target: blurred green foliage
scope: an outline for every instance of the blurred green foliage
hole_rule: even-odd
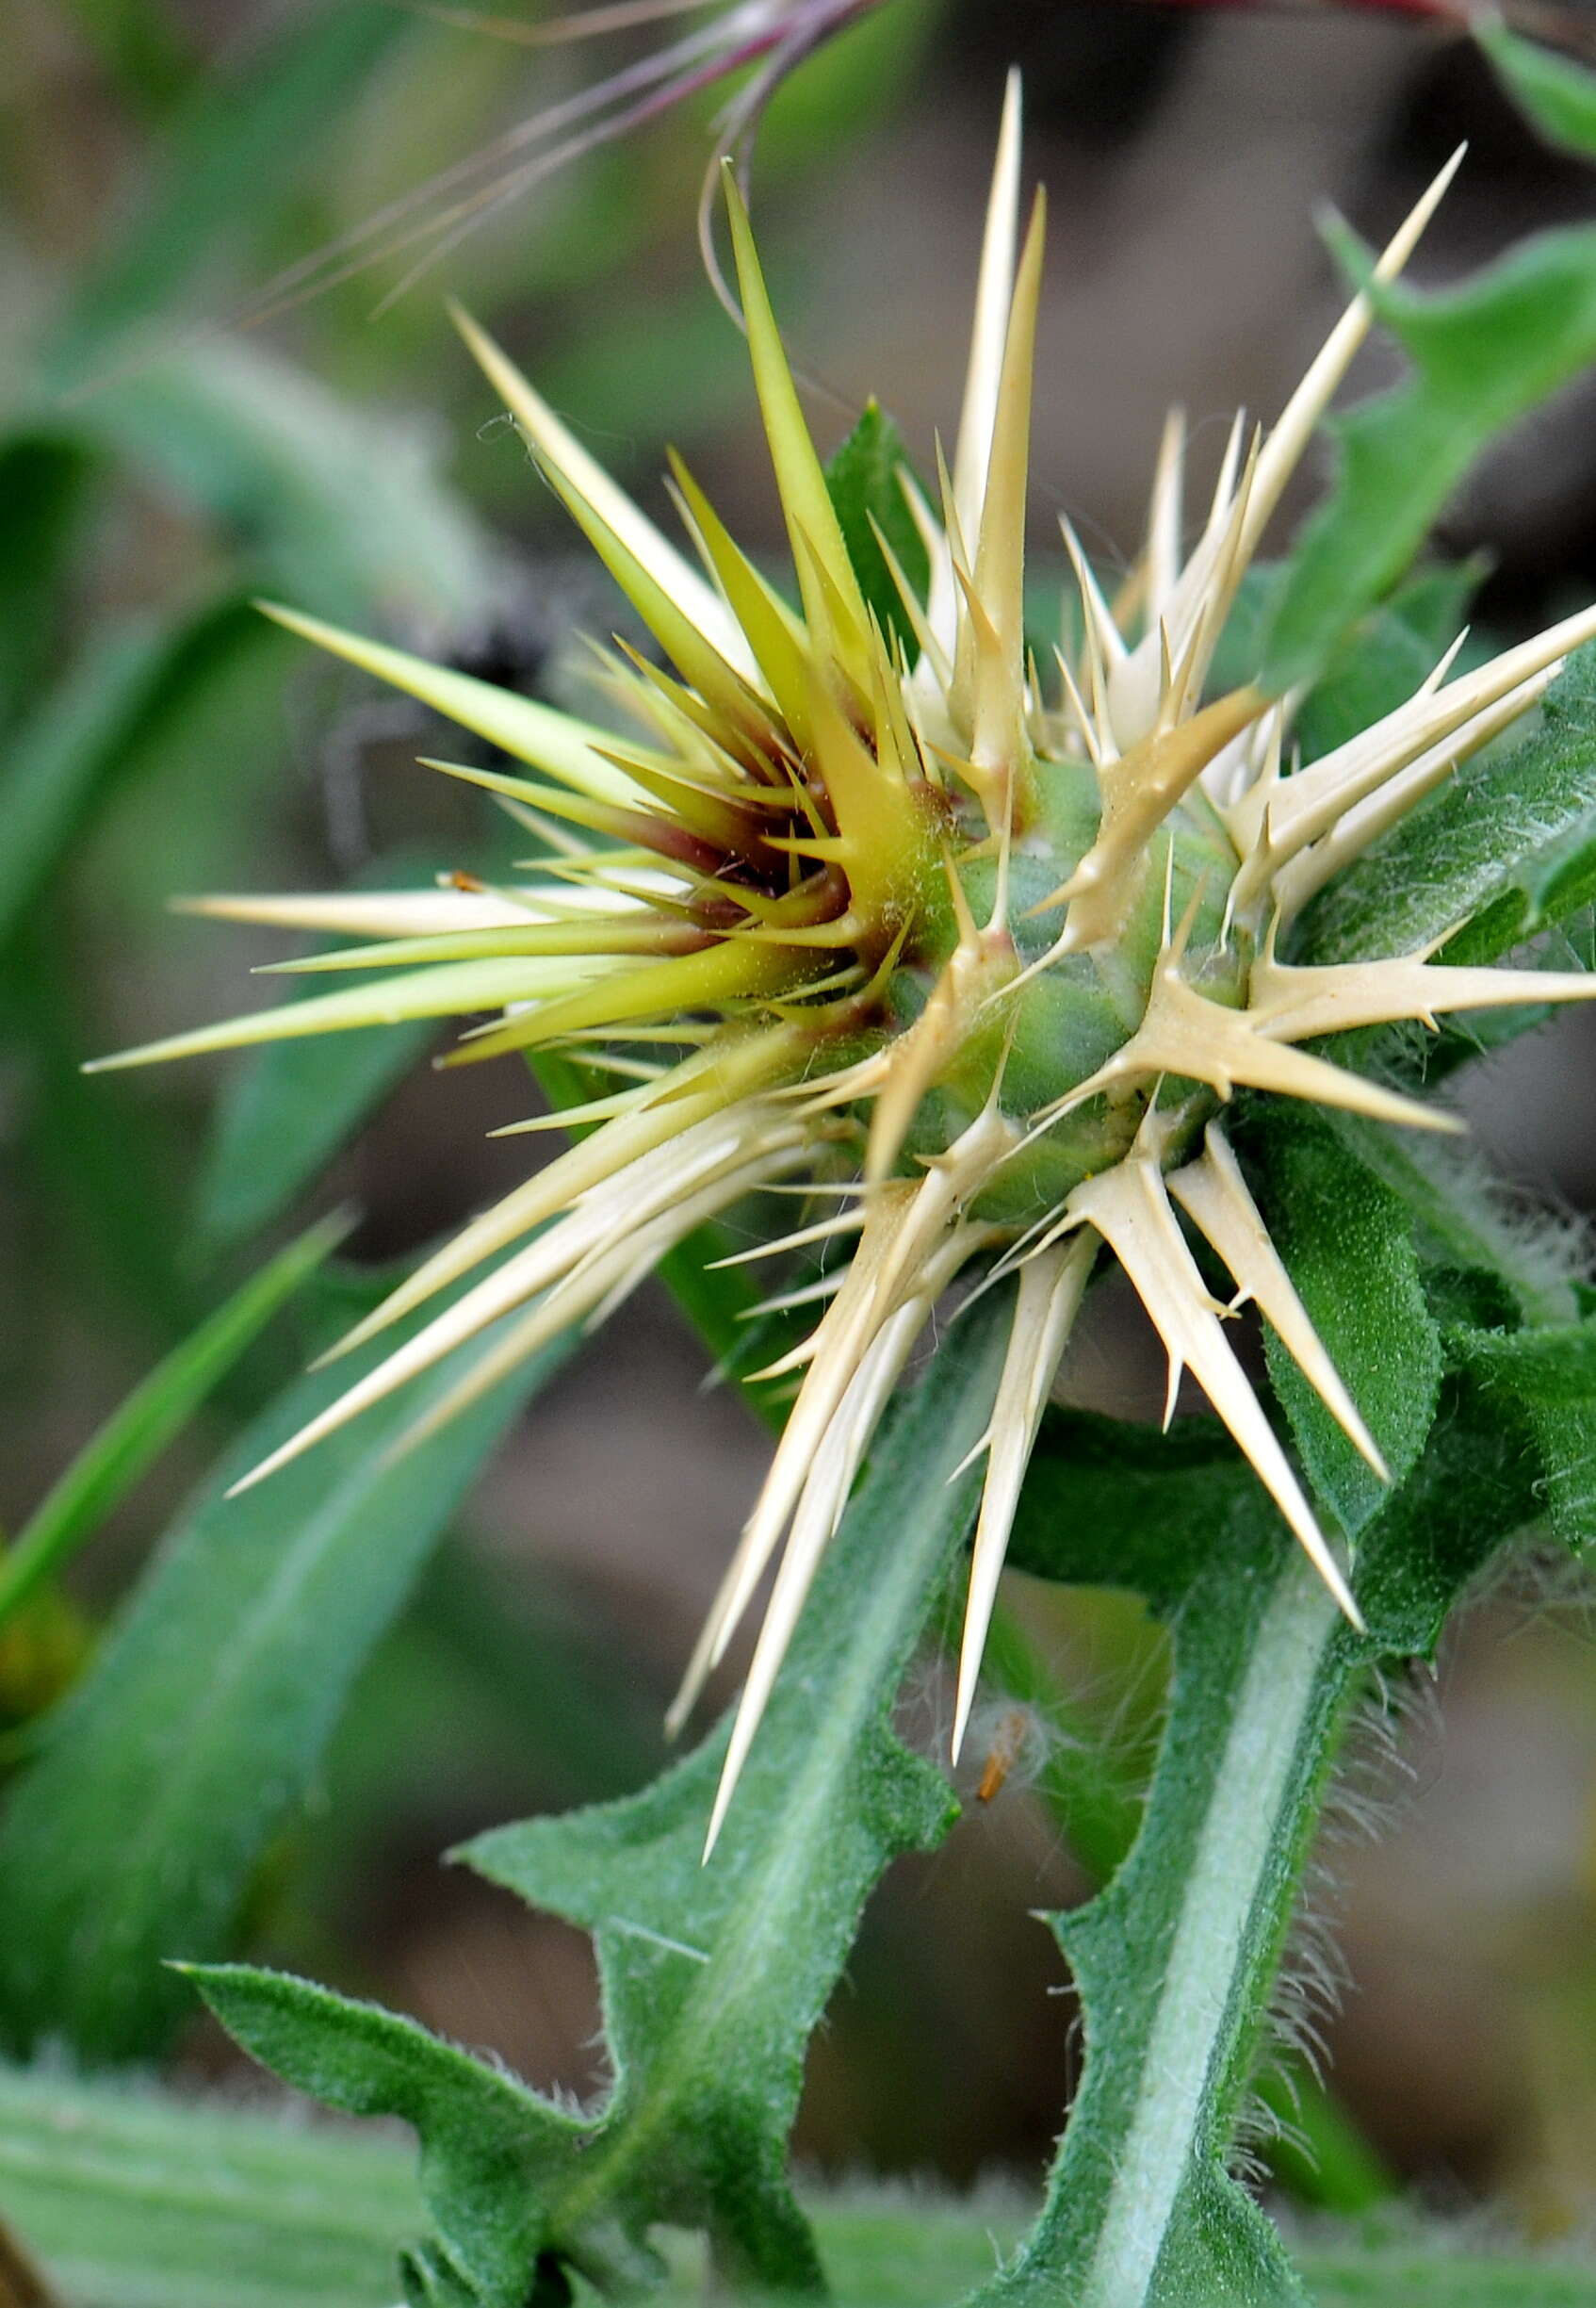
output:
[[[408,2149],[366,2132],[330,2134],[216,2103],[0,2071],[0,2191],[67,2287],[75,2308],[387,2308],[393,2297],[392,2238],[415,2232],[424,2215]],[[848,2191],[810,2206],[841,2308],[932,2308],[978,2283],[1018,2238],[1024,2212],[1008,2194],[988,2188],[963,2203],[907,2191]],[[1316,2308],[1591,2308],[1596,2282],[1573,2261],[1530,2257],[1440,2228],[1432,2234],[1391,2215],[1367,2222],[1358,2244],[1320,2241],[1302,2254]],[[704,2297],[702,2255],[687,2238],[669,2238],[671,2275],[656,2298],[660,2308],[689,2308]]]
[[[0,1563],[5,1800],[5,2035],[14,2048],[65,2038],[91,2061],[152,2054],[192,1999],[159,1964],[171,1952],[223,1956],[262,1927],[358,1973],[359,1952],[327,1945],[356,1852],[374,1850],[425,1755],[566,1801],[617,1793],[646,1777],[660,1739],[617,1655],[574,1621],[566,1599],[489,1575],[463,1539],[466,1486],[529,1384],[397,1468],[374,1427],[252,1502],[226,1505],[220,1490],[325,1383],[287,1383],[303,1354],[372,1298],[364,1268],[335,1268],[306,1290],[326,1230],[269,1260],[272,1244],[427,1042],[423,1033],[261,1052],[223,1085],[85,1083],[79,1062],[170,1013],[193,1014],[203,934],[163,909],[194,887],[345,877],[403,880],[438,851],[432,805],[363,796],[359,712],[298,770],[304,652],[252,608],[256,594],[468,657],[499,648],[532,595],[531,681],[570,618],[562,575],[514,569],[507,536],[544,510],[520,456],[469,454],[484,413],[431,282],[373,318],[398,262],[301,297],[290,278],[304,258],[582,79],[589,57],[536,54],[381,1],[240,10],[225,41],[160,0],[80,0],[57,10],[24,7],[0,104],[9,143],[0,254],[11,293],[0,324],[0,1050],[6,1102],[0,1263],[15,1315],[0,1346],[0,1410],[11,1433],[0,1514],[19,1535]],[[714,92],[656,133],[550,180],[532,203],[451,254],[447,284],[490,320],[555,316],[540,374],[611,436],[698,438],[741,391],[742,350],[702,275],[688,227]],[[773,112],[761,170],[776,185],[883,120],[936,11],[920,0],[824,57]],[[217,1458],[129,1603],[115,1598],[171,1511],[166,1456],[186,1478]],[[462,814],[446,818],[446,856],[489,871],[509,854]],[[318,1778],[334,1732],[342,1805],[335,1836],[317,1832]],[[136,1820],[140,1832],[105,1899],[104,1852]],[[82,1554],[75,1601],[56,1583]]]
[[[290,774],[303,652],[251,608],[255,592],[445,647],[488,647],[518,584],[498,539],[507,508],[475,509],[451,474],[451,430],[432,413],[437,370],[473,426],[482,416],[430,285],[372,319],[394,265],[285,306],[272,330],[229,325],[272,279],[536,107],[571,92],[590,60],[527,51],[378,1],[251,11],[221,42],[158,0],[83,0],[60,10],[23,9],[3,101],[12,136],[0,253],[14,286],[0,333],[9,387],[0,440],[0,1052],[7,1071],[7,1183],[0,1249],[16,1315],[0,1348],[0,1407],[14,1436],[0,1511],[22,1534],[3,1574],[14,1615],[0,1656],[14,1717],[90,1668],[77,1723],[32,1783],[73,1776],[93,1809],[95,1714],[120,1689],[138,1643],[137,1611],[95,1666],[93,1629],[48,1583],[117,1508],[118,1552],[145,1544],[166,1511],[161,1485],[134,1485],[174,1442],[190,1468],[266,1408],[355,1271],[300,1319],[300,1340],[248,1342],[304,1261],[242,1280],[426,1042],[415,1035],[266,1052],[235,1072],[212,1120],[192,1078],[151,1087],[84,1083],[77,1066],[169,1006],[191,1010],[201,935],[162,910],[184,889],[341,873],[339,799]],[[702,431],[741,372],[741,346],[712,300],[686,232],[709,99],[660,133],[551,180],[531,208],[457,252],[448,280],[491,319],[537,300],[559,308],[554,388],[581,391],[599,428]],[[611,1792],[639,1775],[649,1748],[613,1680],[607,1704],[572,1694],[569,1626],[527,1598],[515,1673],[480,1667],[484,1740],[533,1737],[546,1782],[575,1795]],[[810,164],[817,123],[835,142],[877,122],[934,10],[920,6],[827,59],[774,114],[764,165],[774,180]],[[301,1806],[339,1696],[450,1516],[421,1511],[414,1547],[385,1552],[384,1597],[361,1637],[327,1619],[317,1730],[207,1898],[236,1909],[269,1833]],[[169,1543],[164,1576],[194,1584],[195,1608],[244,1624],[219,1586],[247,1572],[292,1504],[273,1494],[255,1545],[238,1513],[193,1516]],[[58,1897],[103,1832],[86,1814],[77,1842],[52,1797],[44,1871],[22,1867],[32,1896]],[[652,265],[658,325],[617,338],[615,279]],[[468,459],[523,517],[538,500],[519,458]],[[405,876],[403,806],[364,841],[379,879]],[[126,2013],[156,1989],[173,1888],[163,1898]],[[363,1799],[379,1815],[402,1760],[368,1750]],[[445,1678],[446,1612],[405,1635]],[[72,1446],[109,1412],[97,1442],[39,1505]],[[451,1453],[451,1512],[487,1432]],[[339,1517],[352,1512],[331,1464],[310,1484]],[[449,836],[461,863],[497,859],[462,823]],[[254,1670],[282,1735],[280,1664]],[[368,1433],[352,1472],[375,1481],[381,1454]],[[126,1574],[90,1565],[89,1593],[101,1598]],[[63,2024],[36,2004],[11,2032]],[[576,1701],[528,1707],[516,1682]],[[327,1554],[334,1592],[352,1609],[355,1590]],[[695,391],[661,412],[662,378]],[[119,1769],[141,1769],[118,1722]],[[148,1770],[166,1774],[152,1717]]]
[[[372,319],[394,266],[301,303],[267,284],[542,101],[585,66],[459,32],[382,0],[261,12],[236,44],[214,45],[166,0],[72,0],[24,7],[0,253],[11,294],[0,339],[11,383],[0,442],[0,1054],[8,1176],[0,1243],[15,1318],[0,1344],[0,1411],[19,1441],[0,1514],[22,1532],[0,1561],[0,1604],[31,1592],[0,1636],[0,1679],[18,1774],[0,1833],[0,2028],[15,2050],[65,2039],[90,2060],[153,2055],[171,2038],[183,1992],[155,1968],[171,1951],[220,1956],[259,1936],[313,1948],[318,1966],[359,1972],[337,1944],[335,1886],[378,1845],[411,1776],[478,1760],[562,1801],[621,1796],[657,1762],[629,1665],[529,1581],[511,1592],[471,1548],[461,1502],[513,1400],[397,1477],[371,1429],[346,1458],[316,1461],[293,1494],[222,1508],[220,1473],[172,1516],[170,1488],[131,1486],[174,1446],[184,1477],[241,1466],[318,1383],[289,1383],[302,1354],[369,1299],[369,1280],[345,1267],[308,1284],[272,1328],[285,1277],[303,1280],[292,1251],[269,1262],[329,1161],[357,1137],[426,1040],[424,1033],[257,1054],[210,1100],[190,1080],[83,1083],[84,1056],[204,1011],[203,935],[160,908],[196,885],[415,874],[418,835],[439,830],[304,726],[351,723],[354,756],[370,734],[343,692],[306,715],[300,650],[253,614],[262,590],[433,648],[492,654],[524,612],[501,537],[537,530],[536,480],[513,453],[472,453],[480,402],[427,283]],[[200,2114],[0,2078],[0,2213],[16,2206],[84,2308],[352,2308],[386,2298],[395,2229],[419,2213],[408,2177],[382,2145],[333,2149]],[[450,257],[448,285],[487,319],[540,336],[538,374],[622,465],[666,431],[691,449],[744,394],[741,349],[699,273],[685,230],[709,105],[624,151],[600,152]],[[938,11],[925,0],[882,8],[790,84],[760,150],[760,186],[777,188],[880,123],[899,101]],[[835,2214],[824,2224],[846,2297],[928,2300],[991,2268],[990,2227]],[[1046,1792],[1099,1874],[1121,1858],[1138,1819],[1149,1724],[1102,1769],[1089,1707],[1048,1765]],[[1320,2298],[1507,2301],[1531,2276],[1389,2239],[1390,2267],[1309,2263]],[[1566,140],[1589,139],[1588,89],[1490,36],[1507,78]],[[540,660],[571,619],[560,568],[534,566]],[[103,1850],[136,1821],[141,1833],[114,1897],[98,1894]],[[1045,1674],[1014,1629],[1004,1638],[1019,1694],[1047,1699]],[[450,859],[490,867],[503,851],[444,819]],[[278,1578],[303,1576],[319,1597],[309,1642]],[[1533,2297],[1591,2297],[1588,2279],[1537,2270]],[[314,1817],[329,1752],[344,1799],[335,1827]],[[44,1582],[97,1538],[72,1599]],[[1436,447],[1425,516],[1467,443]],[[157,1567],[127,1607],[128,1564],[159,1542]],[[269,329],[230,325],[245,303],[284,308]],[[1287,600],[1282,650],[1318,605]]]

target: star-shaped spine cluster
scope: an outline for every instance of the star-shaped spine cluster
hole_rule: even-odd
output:
[[[287,967],[352,973],[354,987],[137,1051],[120,1063],[404,1019],[488,1015],[444,1063],[557,1048],[592,1068],[602,1094],[553,1119],[587,1131],[430,1259],[344,1342],[360,1343],[480,1274],[249,1481],[475,1338],[483,1348],[429,1425],[447,1419],[563,1329],[602,1320],[701,1223],[757,1197],[801,1204],[746,1256],[809,1263],[772,1306],[819,1305],[813,1328],[767,1375],[795,1382],[790,1416],[688,1670],[674,1719],[690,1710],[774,1563],[774,1581],[738,1714],[708,1839],[713,1841],[801,1608],[886,1403],[954,1279],[1013,1280],[1013,1329],[989,1431],[954,1724],[962,1741],[1026,1460],[1088,1282],[1104,1251],[1127,1272],[1169,1350],[1170,1395],[1190,1368],[1351,1619],[1357,1600],[1226,1334],[1226,1318],[1255,1301],[1350,1439],[1383,1478],[1381,1457],[1288,1278],[1221,1124],[1237,1087],[1438,1130],[1453,1120],[1301,1046],[1354,1027],[1596,991],[1587,976],[1447,968],[1425,955],[1309,968],[1280,958],[1306,900],[1537,701],[1596,621],[1590,611],[1455,679],[1450,655],[1409,702],[1305,768],[1291,760],[1295,696],[1209,692],[1217,644],[1284,489],[1374,317],[1366,296],[1352,303],[1272,431],[1234,429],[1205,521],[1185,549],[1182,428],[1165,431],[1142,559],[1111,602],[1067,525],[1081,638],[1042,669],[1026,643],[1022,597],[1029,431],[1043,234],[1041,201],[1020,240],[1018,94],[1011,87],[990,201],[961,431],[936,511],[904,480],[931,570],[922,599],[878,532],[914,647],[888,632],[866,600],[800,407],[736,188],[727,197],[753,368],[792,554],[795,607],[738,548],[679,460],[674,485],[698,566],[669,544],[470,321],[462,330],[542,467],[660,648],[662,664],[619,643],[602,661],[623,735],[299,617],[285,621],[477,733],[535,775],[434,764],[494,794],[541,842],[526,879],[379,895],[206,899],[202,911],[355,937],[359,943]],[[1403,266],[1445,188],[1448,170],[1384,254],[1380,278]],[[1236,1296],[1221,1303],[1203,1282],[1182,1217],[1233,1278]]]

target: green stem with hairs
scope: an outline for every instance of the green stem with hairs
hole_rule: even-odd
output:
[[[1225,2169],[1276,1972],[1356,1671],[1333,1603],[1309,1566],[1240,1502],[1229,1537],[1194,1580],[1175,1617],[1176,1668],[1168,1720],[1146,1814],[1129,1858],[1088,1907],[1051,1921],[1082,1992],[1086,2036],[1085,2071],[1041,2219],[1020,2257],[974,2297],[983,2307],[1089,2308],[1262,2308],[1306,2299],[1270,2225]]]
[[[999,1609],[988,1638],[986,1672],[995,1686],[1023,1705],[1039,1707],[1055,1740],[1036,1778],[1035,1792],[1078,1865],[1100,1890],[1128,1858],[1142,1820],[1145,1776],[1139,1739],[1115,1741],[1090,1711],[1062,1694],[1053,1670],[1015,1616]],[[1275,2179],[1300,2203],[1344,2215],[1362,2213],[1396,2195],[1396,2183],[1349,2115],[1302,2058],[1284,2051],[1279,2061],[1256,2078],[1256,2096],[1283,2129],[1262,2149]]]

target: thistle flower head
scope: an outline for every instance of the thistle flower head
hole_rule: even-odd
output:
[[[349,988],[138,1051],[117,1063],[416,1017],[480,1017],[445,1063],[573,1049],[615,1085],[563,1120],[596,1125],[429,1260],[352,1336],[361,1340],[479,1275],[250,1480],[477,1336],[486,1343],[433,1421],[449,1416],[562,1330],[605,1317],[702,1221],[757,1194],[780,1216],[754,1255],[811,1260],[810,1277],[774,1301],[819,1306],[804,1342],[771,1368],[798,1382],[790,1417],[694,1655],[675,1712],[690,1708],[774,1562],[776,1577],[730,1743],[712,1841],[794,1625],[880,1415],[940,1299],[962,1272],[1012,1287],[1013,1322],[985,1453],[954,1735],[963,1738],[1009,1530],[1036,1430],[1090,1276],[1107,1255],[1125,1269],[1169,1350],[1170,1395],[1189,1368],[1352,1620],[1354,1592],[1227,1337],[1225,1316],[1254,1301],[1350,1439],[1383,1477],[1379,1452],[1294,1290],[1226,1137],[1225,1106],[1239,1087],[1432,1130],[1452,1120],[1303,1046],[1357,1026],[1596,990],[1596,978],[1441,967],[1425,953],[1311,968],[1291,960],[1293,926],[1307,899],[1541,696],[1569,651],[1596,633],[1589,612],[1458,679],[1448,658],[1408,703],[1305,768],[1292,768],[1293,697],[1212,687],[1216,645],[1287,483],[1373,318],[1366,297],[1351,305],[1272,430],[1234,430],[1211,503],[1188,548],[1180,420],[1165,429],[1142,559],[1112,602],[1067,527],[1080,636],[1039,665],[1022,622],[1027,450],[1043,239],[1041,201],[1020,235],[1017,98],[1011,88],[991,195],[962,423],[935,509],[905,483],[931,573],[922,598],[879,539],[900,594],[889,631],[867,600],[801,410],[735,186],[727,198],[753,368],[791,550],[792,598],[744,557],[683,465],[673,470],[692,559],[660,535],[470,321],[462,330],[552,484],[660,647],[660,663],[618,644],[604,663],[625,736],[301,618],[285,621],[495,744],[526,774],[434,765],[486,788],[544,838],[544,855],[514,885],[341,897],[212,898],[210,913],[351,934],[356,943],[297,966],[349,974]],[[1443,175],[1384,254],[1382,278],[1404,265],[1445,187]],[[1195,1234],[1235,1280],[1230,1304],[1209,1294],[1190,1242]]]

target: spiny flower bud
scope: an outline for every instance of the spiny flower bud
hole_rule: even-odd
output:
[[[798,402],[736,186],[726,188],[749,350],[796,573],[795,606],[740,550],[684,466],[675,483],[701,570],[657,532],[469,320],[463,332],[555,488],[662,650],[664,668],[619,644],[606,663],[629,738],[285,613],[285,621],[489,740],[535,775],[435,765],[500,797],[550,845],[514,886],[340,897],[205,900],[210,913],[351,934],[363,942],[293,967],[352,973],[350,989],[155,1045],[115,1064],[403,1019],[494,1013],[445,1062],[572,1048],[618,1085],[563,1119],[597,1125],[429,1260],[350,1335],[365,1341],[495,1258],[497,1263],[248,1479],[252,1481],[482,1332],[492,1339],[428,1424],[448,1418],[560,1332],[611,1311],[702,1221],[757,1192],[800,1192],[808,1204],[752,1254],[847,1253],[787,1301],[824,1303],[806,1340],[767,1373],[801,1376],[790,1419],[688,1671],[674,1720],[690,1709],[771,1564],[780,1559],[709,1828],[712,1842],[799,1612],[880,1416],[937,1302],[962,1271],[1015,1280],[1013,1325],[985,1452],[953,1740],[963,1740],[1009,1530],[1037,1427],[1093,1268],[1106,1249],[1128,1274],[1169,1349],[1170,1390],[1190,1368],[1352,1621],[1357,1600],[1223,1328],[1242,1301],[1256,1301],[1328,1410],[1382,1478],[1380,1455],[1286,1275],[1221,1125],[1238,1086],[1421,1128],[1453,1129],[1453,1119],[1302,1047],[1356,1026],[1596,992],[1596,978],[1437,966],[1425,954],[1310,968],[1290,959],[1293,924],[1310,896],[1543,695],[1568,652],[1596,633],[1591,611],[1454,680],[1449,657],[1409,702],[1303,769],[1287,766],[1295,698],[1210,688],[1216,646],[1281,493],[1373,319],[1364,296],[1344,315],[1272,432],[1233,432],[1205,522],[1184,551],[1181,426],[1165,430],[1142,560],[1112,603],[1067,530],[1083,642],[1045,676],[1027,649],[1022,613],[1027,453],[1043,230],[1041,201],[1020,245],[1018,96],[1011,87],[988,216],[962,425],[937,514],[905,483],[931,571],[923,600],[893,559],[907,649],[869,607]],[[1379,278],[1404,265],[1446,187],[1448,170],[1385,252]],[[1229,1307],[1203,1284],[1181,1215],[1235,1279]]]

